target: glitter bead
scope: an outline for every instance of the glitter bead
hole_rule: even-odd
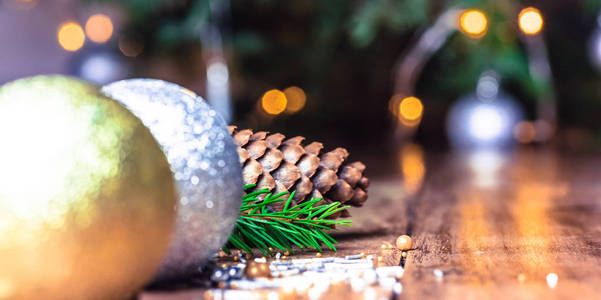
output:
[[[412,245],[412,240],[409,236],[405,235],[402,235],[397,238],[396,243],[397,248],[404,251],[409,250],[411,249]]]

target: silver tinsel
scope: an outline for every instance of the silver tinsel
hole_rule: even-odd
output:
[[[237,151],[236,147],[226,128],[225,122],[204,100],[188,90],[175,84],[153,79],[132,79],[115,82],[103,87],[102,92],[120,102],[134,113],[150,130],[161,146],[167,157],[178,189],[178,209],[176,227],[169,252],[158,275],[157,280],[171,279],[184,276],[197,268],[226,242],[238,217],[243,185]]]

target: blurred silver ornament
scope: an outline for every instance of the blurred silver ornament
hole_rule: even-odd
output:
[[[197,269],[210,255],[218,250],[227,240],[237,219],[241,200],[243,184],[236,146],[226,128],[226,123],[204,100],[188,90],[175,84],[155,79],[132,79],[115,82],[103,87],[102,92],[121,102],[143,121],[158,141],[166,155],[176,182],[179,197],[176,227],[170,250],[157,277],[158,281],[182,277]]]
[[[523,113],[521,108],[513,98],[506,94],[500,91],[498,77],[496,73],[488,71],[483,73],[478,82],[476,93],[464,97],[460,99],[454,104],[449,112],[447,123],[447,132],[452,145],[459,148],[504,148],[513,144],[513,133],[515,125],[523,119]]]
[[[102,85],[119,80],[127,78],[130,70],[126,61],[123,57],[103,47],[96,46],[94,47],[86,47],[72,56],[68,66],[70,74],[96,84]]]

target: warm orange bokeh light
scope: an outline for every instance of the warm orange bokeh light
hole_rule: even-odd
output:
[[[529,143],[533,141],[536,135],[536,131],[535,126],[532,122],[526,121],[520,121],[514,128],[514,136],[517,141],[525,144]]]
[[[533,7],[529,7],[524,9],[520,12],[518,20],[520,29],[527,35],[534,35],[540,32],[543,26],[544,21],[541,14],[539,10]]]
[[[108,16],[101,14],[95,14],[90,17],[87,21],[85,25],[85,31],[89,39],[94,42],[99,43],[103,43],[109,40],[112,35],[113,31],[113,25],[111,20]]]
[[[306,100],[306,95],[304,91],[300,87],[292,86],[287,88],[283,91],[286,97],[287,101],[286,112],[292,114],[297,112],[301,110],[305,106]]]
[[[285,94],[281,90],[273,89],[268,91],[262,96],[261,103],[263,110],[269,114],[274,115],[280,114],[286,109],[287,103],[287,99]]]
[[[400,159],[401,169],[404,181],[404,186],[408,194],[413,194],[421,187],[426,171],[424,160],[424,154],[422,148],[416,144],[408,144],[402,147]]]
[[[471,37],[477,38],[481,37],[486,33],[488,22],[486,16],[482,11],[478,10],[471,9],[463,12],[459,19],[459,28],[466,34]]]
[[[58,30],[57,36],[59,44],[67,51],[76,51],[84,45],[85,41],[85,35],[83,30],[81,26],[74,22],[66,22],[61,25]]]
[[[399,106],[400,117],[408,121],[414,121],[420,119],[422,115],[423,111],[423,107],[422,102],[418,98],[411,96],[412,97],[407,97],[402,100]]]

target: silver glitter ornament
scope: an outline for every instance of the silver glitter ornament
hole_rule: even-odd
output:
[[[155,79],[132,79],[115,82],[102,87],[102,92],[122,103],[136,115],[148,127],[159,143],[166,155],[173,174],[178,192],[178,208],[175,232],[169,252],[157,277],[158,281],[182,277],[197,269],[208,257],[219,249],[227,240],[236,222],[240,208],[243,184],[236,146],[227,130],[225,122],[204,100],[188,90],[175,84]]]

